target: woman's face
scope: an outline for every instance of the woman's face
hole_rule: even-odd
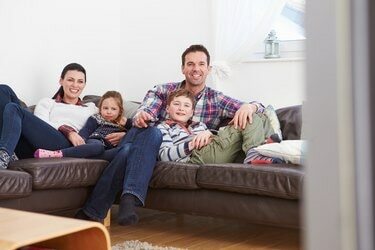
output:
[[[84,88],[86,83],[85,81],[85,77],[84,73],[76,70],[70,70],[65,74],[64,78],[60,79],[60,84],[63,88],[64,92],[64,96],[63,98],[64,102],[72,104],[76,104],[80,95],[82,92]]]

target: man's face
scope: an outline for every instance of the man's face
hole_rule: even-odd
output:
[[[196,51],[198,52],[194,52],[188,53],[185,57],[185,63],[182,67],[182,72],[185,76],[186,81],[186,85],[197,86],[205,85],[205,82],[210,70],[210,66],[208,66],[207,61],[207,57],[205,53],[204,52]]]

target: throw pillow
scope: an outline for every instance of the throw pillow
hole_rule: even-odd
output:
[[[275,110],[274,110],[273,106],[269,105],[265,108],[263,114],[266,115],[270,122],[271,128],[273,129],[274,133],[276,133],[278,134],[280,139],[282,140],[282,132],[280,127],[280,123]]]
[[[265,156],[279,158],[283,160],[288,163],[297,164],[301,164],[305,158],[306,154],[306,140],[286,140],[279,143],[274,143],[264,144],[253,149],[259,153]]]

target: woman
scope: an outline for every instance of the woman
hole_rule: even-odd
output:
[[[0,139],[0,168],[7,168],[17,145],[17,153],[23,156],[20,158],[32,157],[32,153],[38,148],[45,148],[50,150],[54,150],[83,144],[84,140],[77,133],[83,126],[88,118],[98,111],[94,103],[89,103],[83,104],[79,97],[83,90],[86,84],[86,71],[82,66],[76,63],[70,63],[63,69],[59,82],[61,86],[53,98],[43,98],[37,105],[33,114],[25,108],[21,107],[20,102],[16,95],[10,87],[6,85],[0,85],[0,119],[1,136]]]

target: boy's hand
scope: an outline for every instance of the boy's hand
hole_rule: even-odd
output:
[[[134,116],[134,120],[133,122],[134,126],[138,127],[139,128],[144,128],[148,127],[148,122],[152,120],[152,116],[146,112],[144,111],[140,111]]]
[[[204,131],[203,131],[197,134],[190,143],[189,142],[189,147],[190,149],[190,144],[191,143],[192,146],[194,146],[193,149],[200,149],[210,143],[212,139],[211,140],[212,133],[208,130]]]

